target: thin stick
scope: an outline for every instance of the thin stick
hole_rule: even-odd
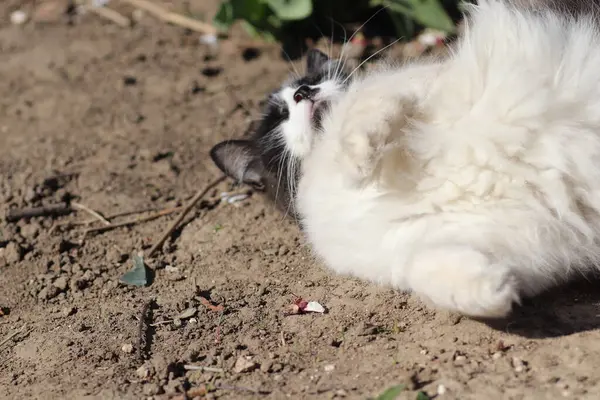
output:
[[[212,372],[215,373],[223,373],[225,369],[214,367],[209,367],[190,365],[184,365],[184,369],[194,371]]]
[[[210,34],[217,35],[217,30],[213,25],[189,18],[179,14],[166,10],[161,7],[146,0],[120,0],[122,1],[147,12],[166,22],[170,23],[205,34]]]
[[[0,347],[12,339],[16,336],[24,331],[26,327],[26,325],[25,324],[22,328],[16,331],[9,335],[4,339],[0,342]],[[29,330],[28,334],[30,332]]]
[[[181,211],[184,207],[176,207],[178,208],[166,209],[161,211],[155,214],[133,220],[130,220],[115,224],[112,224],[108,226],[104,226],[95,228],[91,228],[84,231],[84,234],[93,233],[98,233],[107,231],[122,227],[134,225],[142,222],[146,222],[160,217]]]
[[[75,209],[83,211],[89,214],[102,223],[106,226],[108,226],[112,224],[104,217],[99,213],[82,204],[74,202],[71,202],[71,207]]]
[[[127,28],[131,26],[131,20],[116,11],[106,7],[100,7],[94,6],[90,4],[86,9],[86,10],[112,22],[124,28]]]
[[[71,213],[73,209],[66,203],[57,204],[40,207],[20,209],[9,209],[6,215],[6,222],[16,222],[22,219],[37,217],[59,216],[64,215]]]
[[[179,216],[173,223],[169,228],[163,235],[153,246],[148,253],[148,257],[151,257],[163,244],[169,237],[185,217],[201,198],[205,196],[210,190],[219,184],[226,179],[226,176],[222,176],[212,182],[204,189],[199,191],[188,203],[183,210]]]
[[[154,301],[153,299],[144,304],[141,311],[138,328],[138,357],[140,361],[144,361],[147,355],[147,343],[148,345],[147,337],[148,333],[146,328],[148,321],[150,317],[149,312]]]
[[[57,229],[62,226],[70,227],[81,226],[86,226],[98,221],[99,220],[97,218],[81,221],[72,221],[56,222],[52,227],[48,233],[53,233]],[[111,220],[115,218],[136,214],[140,214],[148,212],[157,211],[155,207],[141,210],[121,212],[105,216],[105,220]]]
[[[151,324],[148,326],[154,327],[162,325],[169,324],[175,321],[171,320],[162,320],[164,321],[159,321]]]

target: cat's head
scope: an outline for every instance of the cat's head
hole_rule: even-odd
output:
[[[293,214],[290,205],[293,198],[302,160],[311,149],[315,136],[320,134],[322,117],[332,102],[346,89],[348,73],[340,60],[331,59],[321,51],[312,48],[307,54],[305,75],[287,82],[267,96],[261,120],[257,122],[257,127],[248,139],[228,140],[217,144],[211,149],[210,154],[213,161],[225,174],[239,182],[247,184],[258,190],[264,191],[281,207]]]

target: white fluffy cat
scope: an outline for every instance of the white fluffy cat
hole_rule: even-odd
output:
[[[507,315],[522,296],[534,295],[577,274],[594,271],[600,258],[600,29],[590,16],[572,18],[550,10],[534,11],[517,8],[500,1],[482,0],[471,11],[465,33],[447,60],[395,67],[385,67],[354,80],[343,97],[333,105],[323,121],[323,134],[313,139],[312,149],[304,160],[296,201],[305,233],[317,256],[334,270],[413,292],[441,307],[477,317],[499,317]]]

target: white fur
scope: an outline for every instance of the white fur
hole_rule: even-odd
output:
[[[338,80],[333,77],[316,85],[308,85],[312,89],[319,89],[318,93],[313,101],[305,100],[298,103],[294,102],[294,94],[298,88],[296,87],[285,86],[276,94],[280,99],[286,103],[289,111],[289,118],[281,124],[280,133],[288,151],[295,157],[302,158],[306,156],[309,152],[316,134],[312,117],[313,108],[319,102],[330,102],[336,99],[342,93],[342,87]]]
[[[480,317],[505,317],[522,296],[534,295],[576,274],[595,270],[600,257],[600,31],[590,18],[568,19],[552,12],[530,13],[498,1],[482,0],[473,8],[467,30],[449,60],[392,68],[387,67],[355,80],[324,121],[324,131],[305,158],[296,203],[308,239],[318,257],[337,272],[352,275],[417,293],[437,306]]]

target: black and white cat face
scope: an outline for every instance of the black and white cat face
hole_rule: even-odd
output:
[[[344,91],[348,80],[348,72],[341,61],[331,59],[319,50],[313,49],[308,52],[306,60],[306,74],[299,78],[288,81],[268,96],[263,111],[263,115],[249,139],[229,140],[217,144],[210,151],[211,157],[215,163],[225,174],[241,183],[249,184],[256,189],[262,190],[287,212],[294,213],[290,206],[293,198],[302,159],[310,152],[315,136],[320,134],[322,118],[332,102]]]

